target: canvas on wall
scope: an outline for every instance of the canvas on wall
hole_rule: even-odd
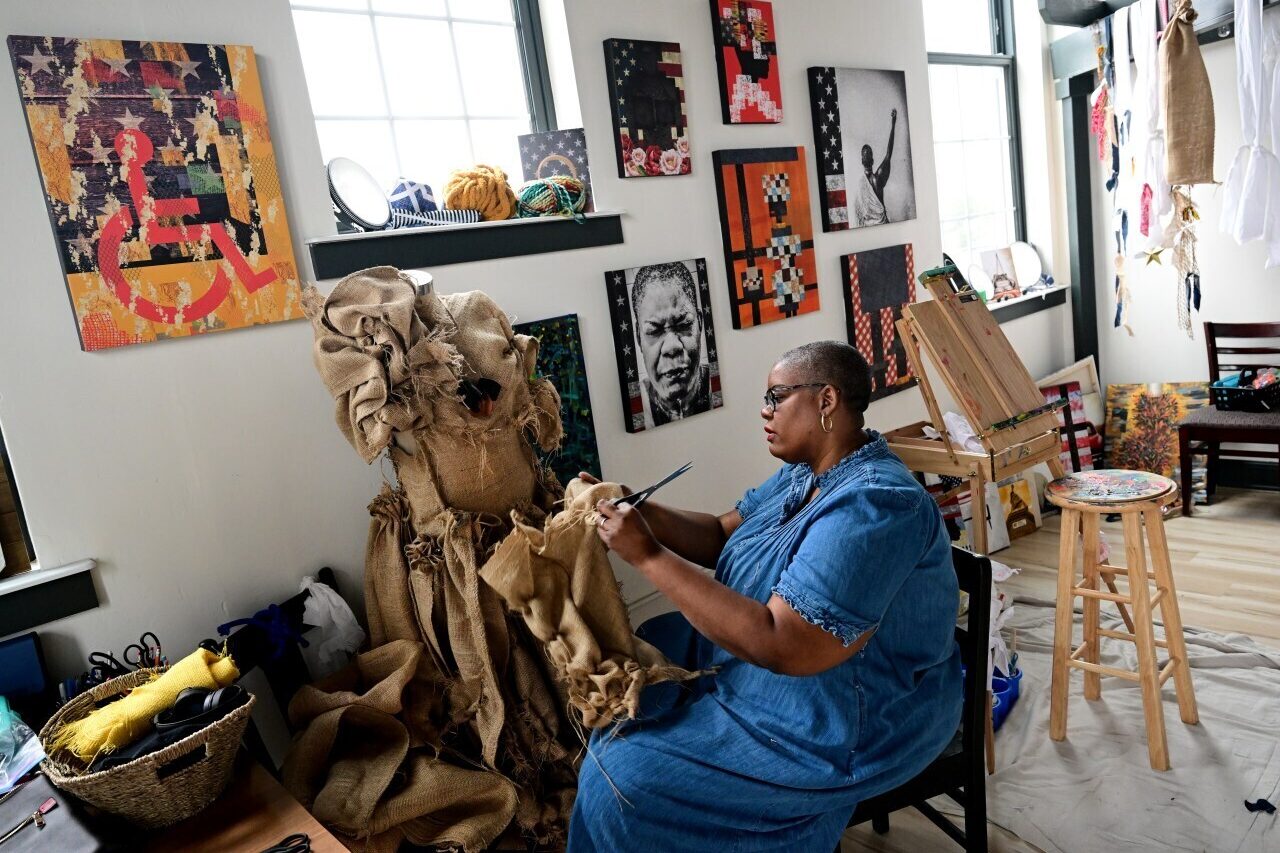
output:
[[[1107,467],[1145,471],[1170,477],[1179,463],[1178,425],[1189,410],[1209,405],[1208,383],[1203,382],[1182,383],[1111,385],[1107,385],[1107,417],[1105,433]]]
[[[721,150],[713,152],[733,328],[746,328],[819,310],[818,283],[804,151],[797,147],[785,148]]]
[[[515,324],[513,328],[515,332],[537,338],[539,342],[536,370],[539,375],[548,379],[555,385],[560,397],[564,439],[559,449],[551,452],[538,451],[540,459],[551,468],[559,482],[563,485],[583,471],[600,478],[602,474],[582,349],[578,317],[572,314],[548,319]]]
[[[848,340],[866,360],[872,371],[872,401],[914,386],[917,381],[911,370],[896,324],[902,316],[902,307],[915,301],[915,285],[912,244],[906,244],[859,252],[842,256],[843,290]]]
[[[605,62],[610,98],[610,110],[614,131],[619,177],[673,176],[691,173],[690,145],[680,46],[676,43],[621,39],[607,39],[604,43]]]
[[[612,321],[626,431],[635,433],[716,408],[723,402],[705,259],[692,259],[611,271],[604,274]]]
[[[825,232],[910,220],[916,218],[916,204],[904,71],[823,67],[812,67],[808,69],[822,227]]]
[[[723,120],[727,124],[779,123],[783,120],[780,77],[772,3],[768,0],[711,0],[712,25],[715,41]]]
[[[11,36],[8,42],[82,349],[88,351],[301,318],[300,286],[254,51],[248,46]]]
[[[591,180],[584,129],[579,128],[519,135],[518,140],[520,149],[523,180],[529,181],[555,176],[568,176],[582,180],[586,194],[584,212],[594,211],[594,197],[591,190]]]

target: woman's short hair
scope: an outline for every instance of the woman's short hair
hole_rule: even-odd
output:
[[[840,391],[841,401],[853,412],[859,414],[865,412],[869,405],[871,392],[871,373],[867,362],[853,346],[843,342],[832,340],[824,340],[801,345],[785,352],[778,363],[799,368],[804,382],[821,382],[831,385]]]

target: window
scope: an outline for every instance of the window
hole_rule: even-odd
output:
[[[985,250],[1005,247],[1025,236],[1011,0],[923,0],[930,86],[943,248],[965,273]]]
[[[400,176],[427,183],[438,192],[451,170],[482,162],[500,166],[517,182],[521,173],[516,135],[555,127],[536,0],[290,0],[323,158],[346,156],[364,165],[388,191]]]

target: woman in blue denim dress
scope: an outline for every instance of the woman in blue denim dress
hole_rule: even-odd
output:
[[[646,691],[640,719],[594,736],[583,761],[569,839],[569,851],[832,851],[857,803],[911,779],[942,751],[957,729],[962,707],[959,653],[954,641],[958,591],[943,520],[933,501],[877,433],[862,426],[871,388],[868,366],[853,347],[826,340],[788,351],[770,373],[763,414],[768,451],[787,464],[721,517],[646,503],[642,510],[601,504],[600,537],[619,557],[638,567],[677,607],[648,638],[682,666],[717,669],[692,688],[661,684]]]

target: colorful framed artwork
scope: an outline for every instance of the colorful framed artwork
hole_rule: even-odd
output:
[[[804,151],[800,147],[724,150],[713,152],[733,327],[742,329],[819,310],[818,282]]]
[[[895,324],[902,316],[902,307],[915,302],[915,285],[912,244],[905,244],[844,255],[841,259],[845,310],[848,340],[866,360],[871,369],[873,401],[917,385]]]
[[[563,485],[584,470],[600,479],[602,475],[577,315],[571,314],[549,319],[515,324],[512,328],[518,333],[537,338],[539,343],[536,369],[539,375],[548,379],[555,385],[561,399],[561,417],[565,438],[559,449],[549,453],[538,451],[540,459],[554,472],[558,481]]]
[[[914,219],[917,214],[907,104],[905,75],[904,71],[818,67],[808,69],[823,232],[836,231]]]
[[[779,123],[783,120],[780,77],[772,3],[768,0],[711,0],[712,27],[714,32],[723,121],[727,124]]]
[[[680,46],[676,43],[621,39],[607,39],[604,43],[605,63],[608,80],[619,177],[675,176],[691,173],[690,145]]]
[[[1108,468],[1144,471],[1170,477],[1179,463],[1178,426],[1189,410],[1209,405],[1208,382],[1189,382],[1182,383],[1107,385],[1107,419],[1105,428],[1106,464]]]
[[[611,271],[604,274],[612,321],[626,431],[633,434],[723,406],[722,392],[705,259],[700,258]]]
[[[570,176],[582,181],[586,191],[585,213],[594,211],[594,200],[591,190],[591,180],[584,129],[579,128],[519,135],[518,140],[520,149],[523,180],[530,181],[552,176]]]
[[[8,42],[82,349],[88,351],[301,318],[300,285],[254,51],[248,46],[14,36]]]

